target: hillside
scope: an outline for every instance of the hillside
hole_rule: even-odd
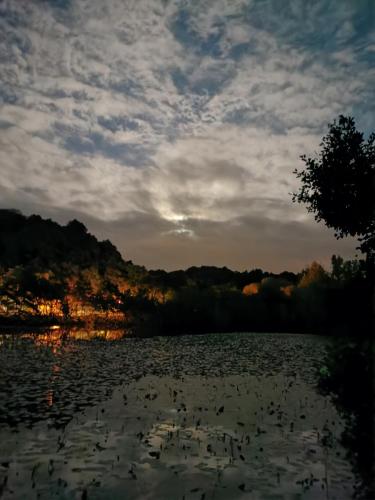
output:
[[[124,260],[114,245],[108,240],[98,241],[96,237],[90,234],[81,222],[74,220],[63,226],[49,219],[44,219],[37,215],[25,216],[14,210],[0,210],[0,274],[1,313],[6,316],[28,317],[37,315],[76,318],[82,318],[95,315],[120,319],[123,315],[117,314],[121,294],[137,288],[142,282],[147,274],[145,269]]]

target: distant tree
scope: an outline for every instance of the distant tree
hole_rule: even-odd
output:
[[[74,233],[78,235],[86,234],[87,233],[87,229],[84,224],[79,221],[75,219],[69,221],[66,227],[67,227],[67,229],[70,233]]]
[[[293,194],[293,201],[306,204],[309,212],[313,212],[317,221],[323,220],[327,226],[335,230],[335,237],[340,238],[350,235],[359,239],[361,250],[366,253],[368,257],[373,258],[375,254],[375,213],[374,209],[375,191],[375,133],[371,134],[366,143],[363,134],[356,129],[354,118],[340,115],[338,120],[329,125],[329,131],[320,144],[321,150],[317,158],[309,158],[304,155],[300,157],[305,164],[304,170],[294,172],[301,181],[302,185],[299,191]]]
[[[345,260],[340,256],[333,255],[331,259],[331,265],[332,269],[331,274],[331,278],[336,281],[342,282],[346,282],[356,280],[363,279],[365,272],[364,260]]]
[[[318,262],[314,261],[310,266],[303,271],[301,279],[298,286],[304,288],[314,284],[322,284],[328,282],[328,273],[324,269]]]
[[[296,274],[292,272],[286,271],[282,271],[278,276],[278,278],[283,279],[291,283],[291,284],[295,284],[298,282],[299,278],[298,274]]]

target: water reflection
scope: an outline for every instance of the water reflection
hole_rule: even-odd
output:
[[[69,329],[56,326],[46,330],[33,332],[21,332],[16,336],[13,334],[7,335],[11,338],[24,339],[29,339],[35,342],[36,345],[49,345],[53,348],[59,348],[65,340],[71,340],[103,340],[110,341],[119,340],[125,337],[126,333],[125,329],[89,329],[73,328]]]
[[[371,339],[357,339],[335,340],[328,350],[324,365],[320,372],[319,387],[322,393],[331,397],[344,421],[345,426],[340,439],[347,451],[346,455],[348,460],[352,463],[356,477],[355,494],[356,498],[369,499],[375,498],[375,489],[374,480],[375,474],[374,449],[375,443],[374,422],[374,345]]]
[[[3,334],[0,353],[0,462],[9,464],[0,468],[0,485],[5,481],[4,498],[105,498],[110,497],[136,499],[159,498],[199,499],[204,498],[278,498],[350,498],[355,480],[339,439],[346,425],[327,396],[316,393],[317,372],[326,351],[326,339],[313,336],[237,334],[169,338],[131,339],[122,332],[54,330],[50,332]]]
[[[121,378],[106,372],[101,376],[96,372],[100,365],[108,366],[112,363],[110,351],[105,346],[101,347],[101,341],[115,341],[123,338],[125,334],[123,330],[52,329],[43,331],[8,333],[0,334],[0,422],[12,426],[22,423],[32,425],[40,420],[48,420],[48,425],[58,427],[65,426],[71,419],[74,413],[107,397]],[[90,340],[93,344],[89,345]]]

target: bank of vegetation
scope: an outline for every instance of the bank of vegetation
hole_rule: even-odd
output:
[[[365,333],[370,321],[371,293],[365,262],[361,260],[348,261],[333,255],[331,270],[326,270],[316,261],[299,273],[285,272],[276,274],[257,269],[242,272],[207,266],[190,268],[184,271],[167,272],[162,270],[149,271],[124,259],[110,241],[98,241],[80,221],[74,220],[63,226],[35,215],[27,217],[14,210],[0,210],[0,324],[5,325],[15,324],[37,325],[82,323],[122,326],[140,334],[151,335],[158,334],[201,333],[215,331],[293,331],[339,334],[350,332],[360,336]]]

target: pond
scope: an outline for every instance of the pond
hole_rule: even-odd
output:
[[[339,438],[345,425],[328,397],[321,395],[317,389],[317,373],[324,357],[328,341],[325,337],[305,335],[237,333],[139,339],[126,337],[121,331],[50,330],[46,332],[0,333],[0,498],[9,499],[177,499],[346,499],[352,497],[355,479]]]

